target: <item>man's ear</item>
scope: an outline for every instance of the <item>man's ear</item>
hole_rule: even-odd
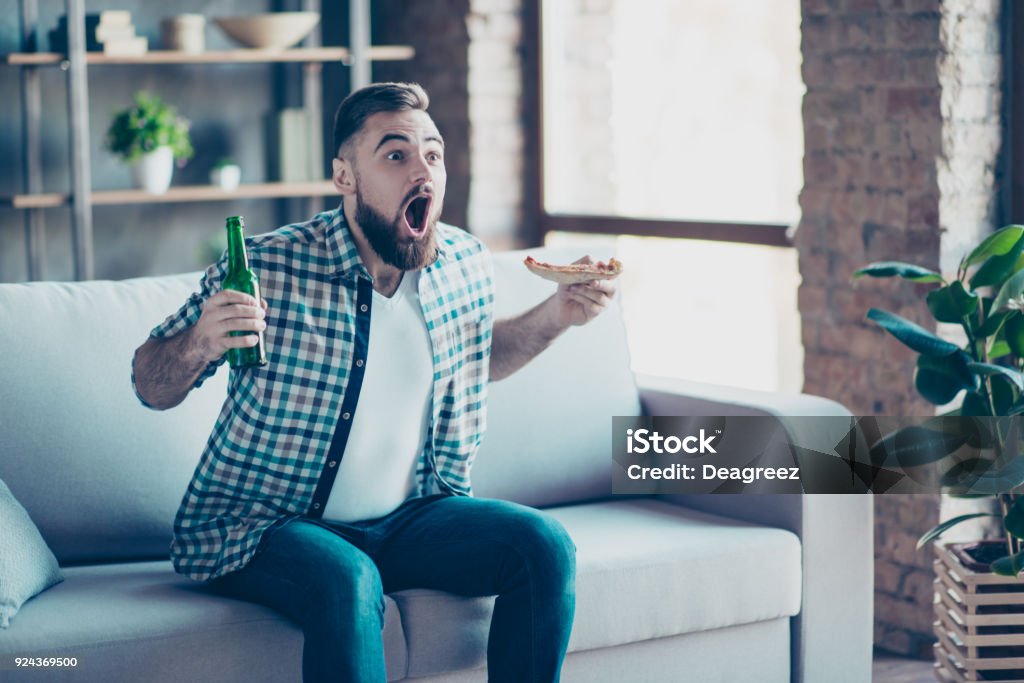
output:
[[[333,182],[336,189],[341,195],[345,196],[354,195],[356,190],[355,173],[352,164],[346,159],[335,157],[332,161],[333,172],[332,177]]]

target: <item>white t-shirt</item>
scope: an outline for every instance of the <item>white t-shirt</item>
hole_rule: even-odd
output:
[[[415,491],[415,467],[426,442],[433,383],[433,365],[432,348],[418,293],[419,271],[405,272],[397,292],[389,299],[373,290],[368,351],[363,380],[351,430],[323,516],[324,521],[352,522],[380,517],[393,511]]]

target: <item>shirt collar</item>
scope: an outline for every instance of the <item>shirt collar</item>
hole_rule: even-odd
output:
[[[340,204],[336,209],[325,213],[324,217],[327,222],[326,238],[329,254],[332,275],[350,280],[355,280],[360,276],[370,279],[359,254],[358,249],[345,219],[343,208]]]
[[[323,216],[327,223],[326,238],[330,260],[330,265],[332,276],[354,281],[360,276],[371,279],[359,254],[358,249],[344,214],[343,206],[339,205],[336,209],[326,212]],[[447,253],[441,236],[435,227],[435,242],[438,253],[438,258],[423,270],[430,270],[446,261]]]

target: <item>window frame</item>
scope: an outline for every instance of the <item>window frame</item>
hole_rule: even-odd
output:
[[[542,0],[524,0],[523,22],[524,62],[527,87],[523,89],[527,122],[533,133],[527,151],[529,180],[524,189],[527,220],[524,238],[528,246],[542,246],[547,233],[556,231],[608,235],[627,235],[720,241],[789,248],[794,246],[787,233],[790,225],[780,223],[727,222],[638,218],[629,216],[552,213],[547,211],[545,206],[544,121],[543,42]]]

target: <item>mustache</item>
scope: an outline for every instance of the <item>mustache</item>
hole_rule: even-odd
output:
[[[413,188],[410,191],[404,198],[402,204],[403,206],[409,202],[413,198],[420,195],[429,195],[433,200],[434,192],[432,187],[424,184]]]

